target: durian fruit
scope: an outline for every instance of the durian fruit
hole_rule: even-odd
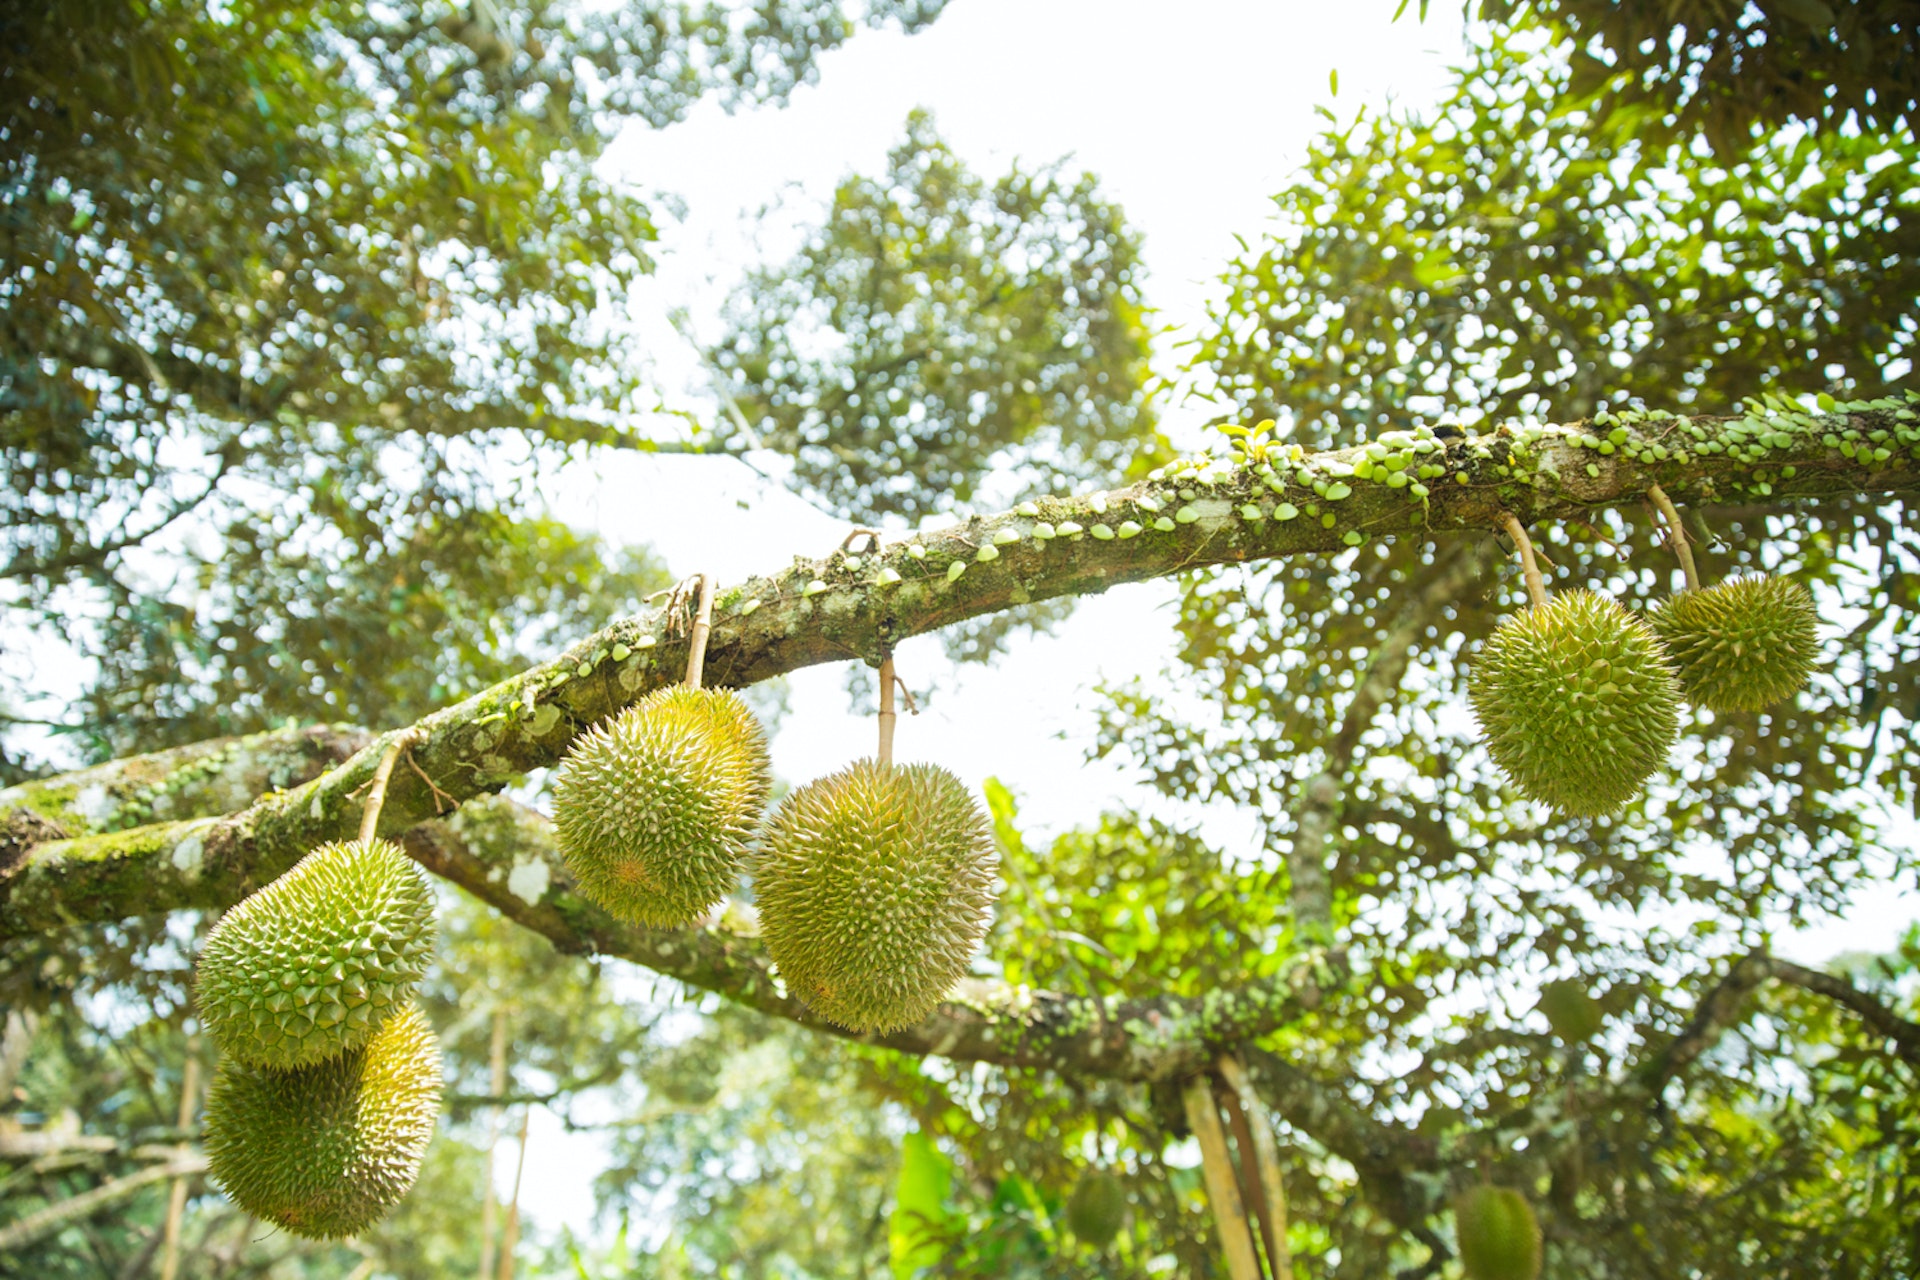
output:
[[[380,1218],[410,1190],[433,1132],[442,1086],[438,1045],[424,1015],[411,1003],[392,1015],[366,1044],[323,1063],[282,1072],[225,1059],[208,1092],[205,1117],[205,1147],[213,1180],[244,1210],[310,1239],[353,1235]]]
[[[559,849],[584,894],[620,920],[656,927],[685,925],[699,918],[734,888],[769,791],[769,766],[763,731],[743,701],[732,692],[676,686],[658,691],[577,739],[554,779],[554,822]]]
[[[1568,1045],[1584,1043],[1598,1033],[1604,1025],[1604,1013],[1581,980],[1568,978],[1550,981],[1543,984],[1536,1007],[1544,1016],[1555,1035]]]
[[[1688,702],[1721,713],[1754,711],[1791,696],[1804,686],[1818,656],[1815,603],[1809,591],[1797,581],[1767,575],[1731,578],[1709,588],[1680,592],[1651,614],[1649,621],[1676,667]]]
[[[962,782],[939,766],[883,764],[869,758],[790,793],[770,823],[753,879],[763,936],[787,988],[827,1020],[859,1032],[883,1032],[914,1024],[931,1011],[966,971],[989,923],[997,863],[986,818]]]
[[[1127,1207],[1126,1190],[1121,1180],[1108,1172],[1093,1169],[1078,1180],[1065,1205],[1065,1221],[1076,1237],[1096,1249],[1105,1248],[1117,1235],[1123,1225]]]
[[[1483,1185],[1469,1190],[1454,1202],[1457,1244],[1463,1269],[1469,1280],[1537,1280],[1542,1266],[1542,1240],[1537,1220],[1524,1195],[1512,1189]]]
[[[225,914],[206,940],[197,965],[196,1000],[202,1018],[226,1054],[250,1065],[284,1070],[320,1062],[366,1042],[392,1010],[404,1003],[428,964],[434,946],[433,897],[422,872],[392,842],[376,839],[322,845],[277,879]]]
[[[1515,784],[1528,795],[1571,815],[1599,815],[1613,811],[1633,797],[1649,774],[1664,761],[1678,731],[1679,685],[1653,630],[1610,598],[1584,589],[1564,592],[1503,622],[1484,646],[1470,678],[1470,697],[1490,753]]]

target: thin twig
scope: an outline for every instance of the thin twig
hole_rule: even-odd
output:
[[[1648,496],[1658,509],[1666,525],[1669,543],[1673,548],[1679,560],[1689,590],[1698,590],[1701,585],[1689,539],[1684,529],[1679,513],[1668,496],[1658,484],[1651,484],[1648,490]]]
[[[1524,528],[1511,512],[1503,514],[1504,527],[1515,543],[1521,559],[1526,585],[1532,605],[1536,608],[1544,607],[1547,602],[1544,586],[1532,543]]]
[[[441,815],[458,807],[459,802],[449,793],[440,788],[419,765],[409,750],[405,755],[406,762],[411,769],[428,787],[434,799],[436,816]]]
[[[881,544],[881,536],[877,530],[861,527],[850,532],[840,545],[841,552],[851,552],[856,541],[863,537],[867,538],[870,542],[869,550],[876,552],[880,550]]]
[[[1575,518],[1575,522],[1587,530],[1599,541],[1603,543],[1612,550],[1615,554],[1624,558],[1629,554],[1629,549],[1609,537],[1590,521]]]
[[[176,1280],[178,1273],[180,1235],[188,1188],[188,1180],[185,1176],[173,1179],[170,1189],[168,1206],[163,1226],[160,1280]],[[196,1032],[188,1037],[183,1070],[177,1129],[184,1135],[190,1128],[195,1111],[199,1072],[200,1035]]]

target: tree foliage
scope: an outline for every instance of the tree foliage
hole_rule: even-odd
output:
[[[1920,24],[1903,0],[1636,0],[1484,0],[1479,13],[1503,24],[1525,14],[1574,45],[1574,91],[1596,95],[1625,132],[1705,136],[1717,154],[1734,155],[1746,149],[1754,134],[1795,122],[1823,129],[1887,133],[1920,127]]]
[[[792,459],[799,487],[859,521],[895,515],[914,520],[968,504],[988,476],[1013,476],[1013,497],[1093,476],[1111,477],[1131,463],[1154,422],[1145,394],[1148,336],[1141,293],[1138,237],[1088,174],[1071,177],[1057,164],[1029,173],[1016,169],[991,184],[968,173],[937,135],[930,115],[914,113],[884,175],[842,182],[823,223],[793,259],[755,273],[730,307],[728,332],[714,352],[716,363],[738,385],[737,407],[759,442]]]
[[[1550,1275],[1913,1275],[1920,942],[1810,970],[1770,954],[1787,927],[1840,914],[1861,885],[1910,884],[1916,867],[1890,811],[1913,803],[1918,538],[1906,441],[1833,437],[1835,487],[1816,499],[1733,424],[1687,498],[1706,574],[1785,572],[1821,602],[1824,672],[1796,699],[1759,713],[1687,716],[1671,767],[1619,815],[1571,821],[1519,799],[1478,747],[1460,695],[1476,646],[1520,599],[1504,547],[1481,531],[1422,527],[1459,506],[1395,502],[1393,535],[1237,566],[1233,532],[1174,564],[1179,657],[1164,678],[1103,692],[1098,751],[1136,770],[1140,803],[1042,843],[1021,829],[1018,778],[986,786],[1007,879],[990,945],[955,1003],[883,1043],[837,1041],[771,980],[745,898],[691,931],[625,930],[553,880],[549,826],[497,790],[620,697],[609,678],[640,623],[565,647],[634,604],[658,570],[607,556],[510,487],[570,446],[650,447],[618,414],[645,385],[597,324],[645,257],[644,211],[589,167],[611,118],[673,119],[701,94],[777,99],[850,29],[839,6],[429,13],[414,21],[361,11],[96,7],[72,29],[97,70],[100,146],[81,154],[38,70],[7,71],[15,239],[8,256],[8,549],[20,598],[46,613],[77,582],[111,603],[82,638],[104,666],[82,718],[103,754],[298,718],[392,724],[493,686],[438,727],[466,745],[416,761],[468,803],[440,822],[441,793],[401,778],[409,851],[451,883],[426,1004],[448,1050],[449,1130],[402,1212],[353,1248],[253,1242],[217,1195],[191,1199],[189,1275],[470,1274],[487,1108],[537,1103],[608,1138],[600,1201],[618,1236],[538,1241],[536,1275],[1213,1276],[1223,1272],[1181,1095],[1189,1076],[1234,1053],[1275,1115],[1297,1275],[1452,1275],[1451,1193],[1486,1178],[1524,1190],[1543,1222]],[[1275,458],[1441,421],[1436,450],[1510,449],[1515,421],[1589,419],[1595,485],[1628,413],[1647,407],[1776,415],[1819,442],[1806,393],[1861,400],[1915,388],[1914,134],[1897,56],[1850,72],[1875,9],[1852,4],[1800,45],[1780,33],[1824,5],[1757,5],[1642,51],[1652,9],[1537,5],[1546,26],[1490,33],[1437,111],[1359,119],[1331,130],[1226,276],[1185,376],[1237,423],[1276,418]],[[848,179],[796,257],[747,281],[717,351],[740,415],[699,444],[783,450],[803,491],[853,516],[916,518],[1157,462],[1134,234],[1091,179],[1054,168],[976,179],[916,116],[882,177]],[[119,920],[111,885],[0,962],[8,1013],[41,1019],[0,1140],[85,1125],[65,1164],[7,1157],[8,1204],[47,1206],[142,1165],[142,1143],[176,1140],[191,918]],[[149,872],[142,901],[199,901],[349,807],[353,765],[234,835],[187,769],[159,783],[213,859],[186,890],[175,828],[136,842],[155,807],[82,802],[78,783],[10,792],[0,909],[61,821]],[[1160,544],[1065,534],[1002,559],[1039,568],[1010,589],[960,532],[932,536],[918,619],[1103,588]],[[1556,590],[1590,585],[1644,608],[1678,582],[1650,517],[1577,497],[1585,517],[1535,529]],[[784,644],[794,665],[844,653],[808,593],[865,590],[844,552],[723,596],[721,628],[744,672]],[[8,1259],[49,1275],[138,1275],[165,1206],[152,1189],[116,1220],[86,1219]],[[1064,1229],[1065,1197],[1095,1170],[1119,1177],[1128,1209],[1115,1242],[1097,1249]],[[1603,1021],[1592,1038],[1557,1033],[1536,1002],[1553,979],[1592,993]],[[17,38],[74,57],[52,24],[10,15]],[[1512,468],[1466,495],[1520,506],[1526,486]],[[141,536],[178,503],[200,542]],[[729,998],[640,982],[618,954]],[[211,494],[156,479],[182,448]],[[494,1018],[512,1028],[502,1094],[491,1087]],[[1688,74],[1739,57],[1756,91]],[[265,282],[285,251],[308,264],[281,298]],[[177,122],[141,96],[172,74]],[[880,7],[865,17],[914,25],[935,9]],[[152,81],[133,31],[165,38]]]

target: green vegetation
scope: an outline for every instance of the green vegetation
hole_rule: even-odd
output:
[[[81,1280],[474,1276],[507,1253],[517,1276],[1228,1277],[1235,1240],[1300,1277],[1907,1275],[1920,1271],[1920,927],[1890,952],[1803,966],[1774,954],[1784,929],[1843,916],[1858,895],[1913,888],[1920,530],[1920,202],[1911,22],[1893,2],[1489,5],[1454,90],[1437,108],[1338,119],[1225,272],[1173,390],[1220,397],[1220,447],[1176,458],[1160,436],[1137,236],[1095,179],[1060,165],[972,175],[917,114],[880,175],[850,176],[792,255],[754,272],[707,356],[726,392],[698,428],[648,434],[662,419],[623,310],[650,268],[653,212],[595,167],[615,129],[678,120],[700,103],[779,102],[864,25],[913,30],[941,15],[936,0],[753,6],[18,4],[0,15],[0,563],[14,623],[64,637],[95,664],[82,699],[0,688],[9,717],[47,720],[100,770],[43,777],[0,795],[0,1272]],[[712,668],[761,683],[813,662],[880,659],[900,639],[939,627],[973,658],[1088,593],[1166,579],[1179,650],[1166,672],[1095,694],[1099,753],[1140,783],[1131,805],[1040,842],[1023,830],[1018,780],[986,781],[992,846],[978,829],[972,779],[928,781],[918,843],[857,832],[843,804],[812,825],[903,883],[851,880],[837,903],[782,881],[781,836],[748,884],[725,872],[668,929],[567,873],[567,836],[523,800],[589,729],[679,678],[682,639],[644,610],[665,573],[640,552],[615,553],[556,517],[541,487],[567,462],[612,450],[776,451],[793,487],[847,519],[917,521],[1006,492],[1013,507],[725,585]],[[379,1041],[291,1074],[264,1074],[202,1038],[196,993],[215,1037],[220,983],[191,984],[219,911],[238,929],[303,854],[351,834],[388,730],[432,717],[398,760],[382,832],[435,877],[436,941],[402,1053]],[[1528,525],[1551,592],[1656,680],[1659,630],[1700,707],[1640,687],[1624,703],[1631,733],[1595,796],[1590,766],[1557,794],[1516,770],[1517,788],[1468,713],[1507,636],[1542,615],[1497,535]],[[607,1164],[570,1232],[519,1225],[487,1187],[511,1187],[512,1135],[532,1107],[598,1136]],[[1508,715],[1566,704],[1564,644],[1511,671]],[[1581,725],[1530,721],[1530,760],[1564,773]],[[1,723],[0,782],[52,773]],[[1618,711],[1615,651],[1573,683]],[[847,777],[784,779],[790,818]]]

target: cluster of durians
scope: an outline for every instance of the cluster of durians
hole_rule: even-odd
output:
[[[1680,592],[1642,620],[1607,595],[1576,589],[1545,599],[1502,623],[1485,644],[1469,681],[1470,698],[1491,756],[1523,793],[1571,816],[1596,816],[1612,812],[1633,799],[1676,741],[1682,701],[1720,713],[1755,711],[1795,694],[1810,676],[1818,651],[1814,602],[1804,586],[1789,579],[1757,574]]]
[[[654,927],[684,926],[703,918],[750,871],[763,938],[787,988],[823,1019],[859,1032],[887,1032],[922,1020],[964,974],[986,930],[994,891],[995,861],[989,826],[972,796],[956,777],[938,766],[867,759],[796,789],[763,821],[770,788],[763,731],[742,700],[730,691],[682,686],[657,691],[578,739],[554,776],[554,822],[560,850],[582,893],[619,920]]]
[[[412,996],[433,951],[432,895],[420,870],[392,842],[370,837],[318,847],[280,877],[227,913],[210,934],[198,960],[196,998],[202,1021],[221,1050],[221,1063],[206,1100],[205,1142],[212,1178],[244,1210],[303,1236],[326,1239],[354,1234],[382,1216],[412,1187],[440,1107],[441,1068],[436,1038]]]

